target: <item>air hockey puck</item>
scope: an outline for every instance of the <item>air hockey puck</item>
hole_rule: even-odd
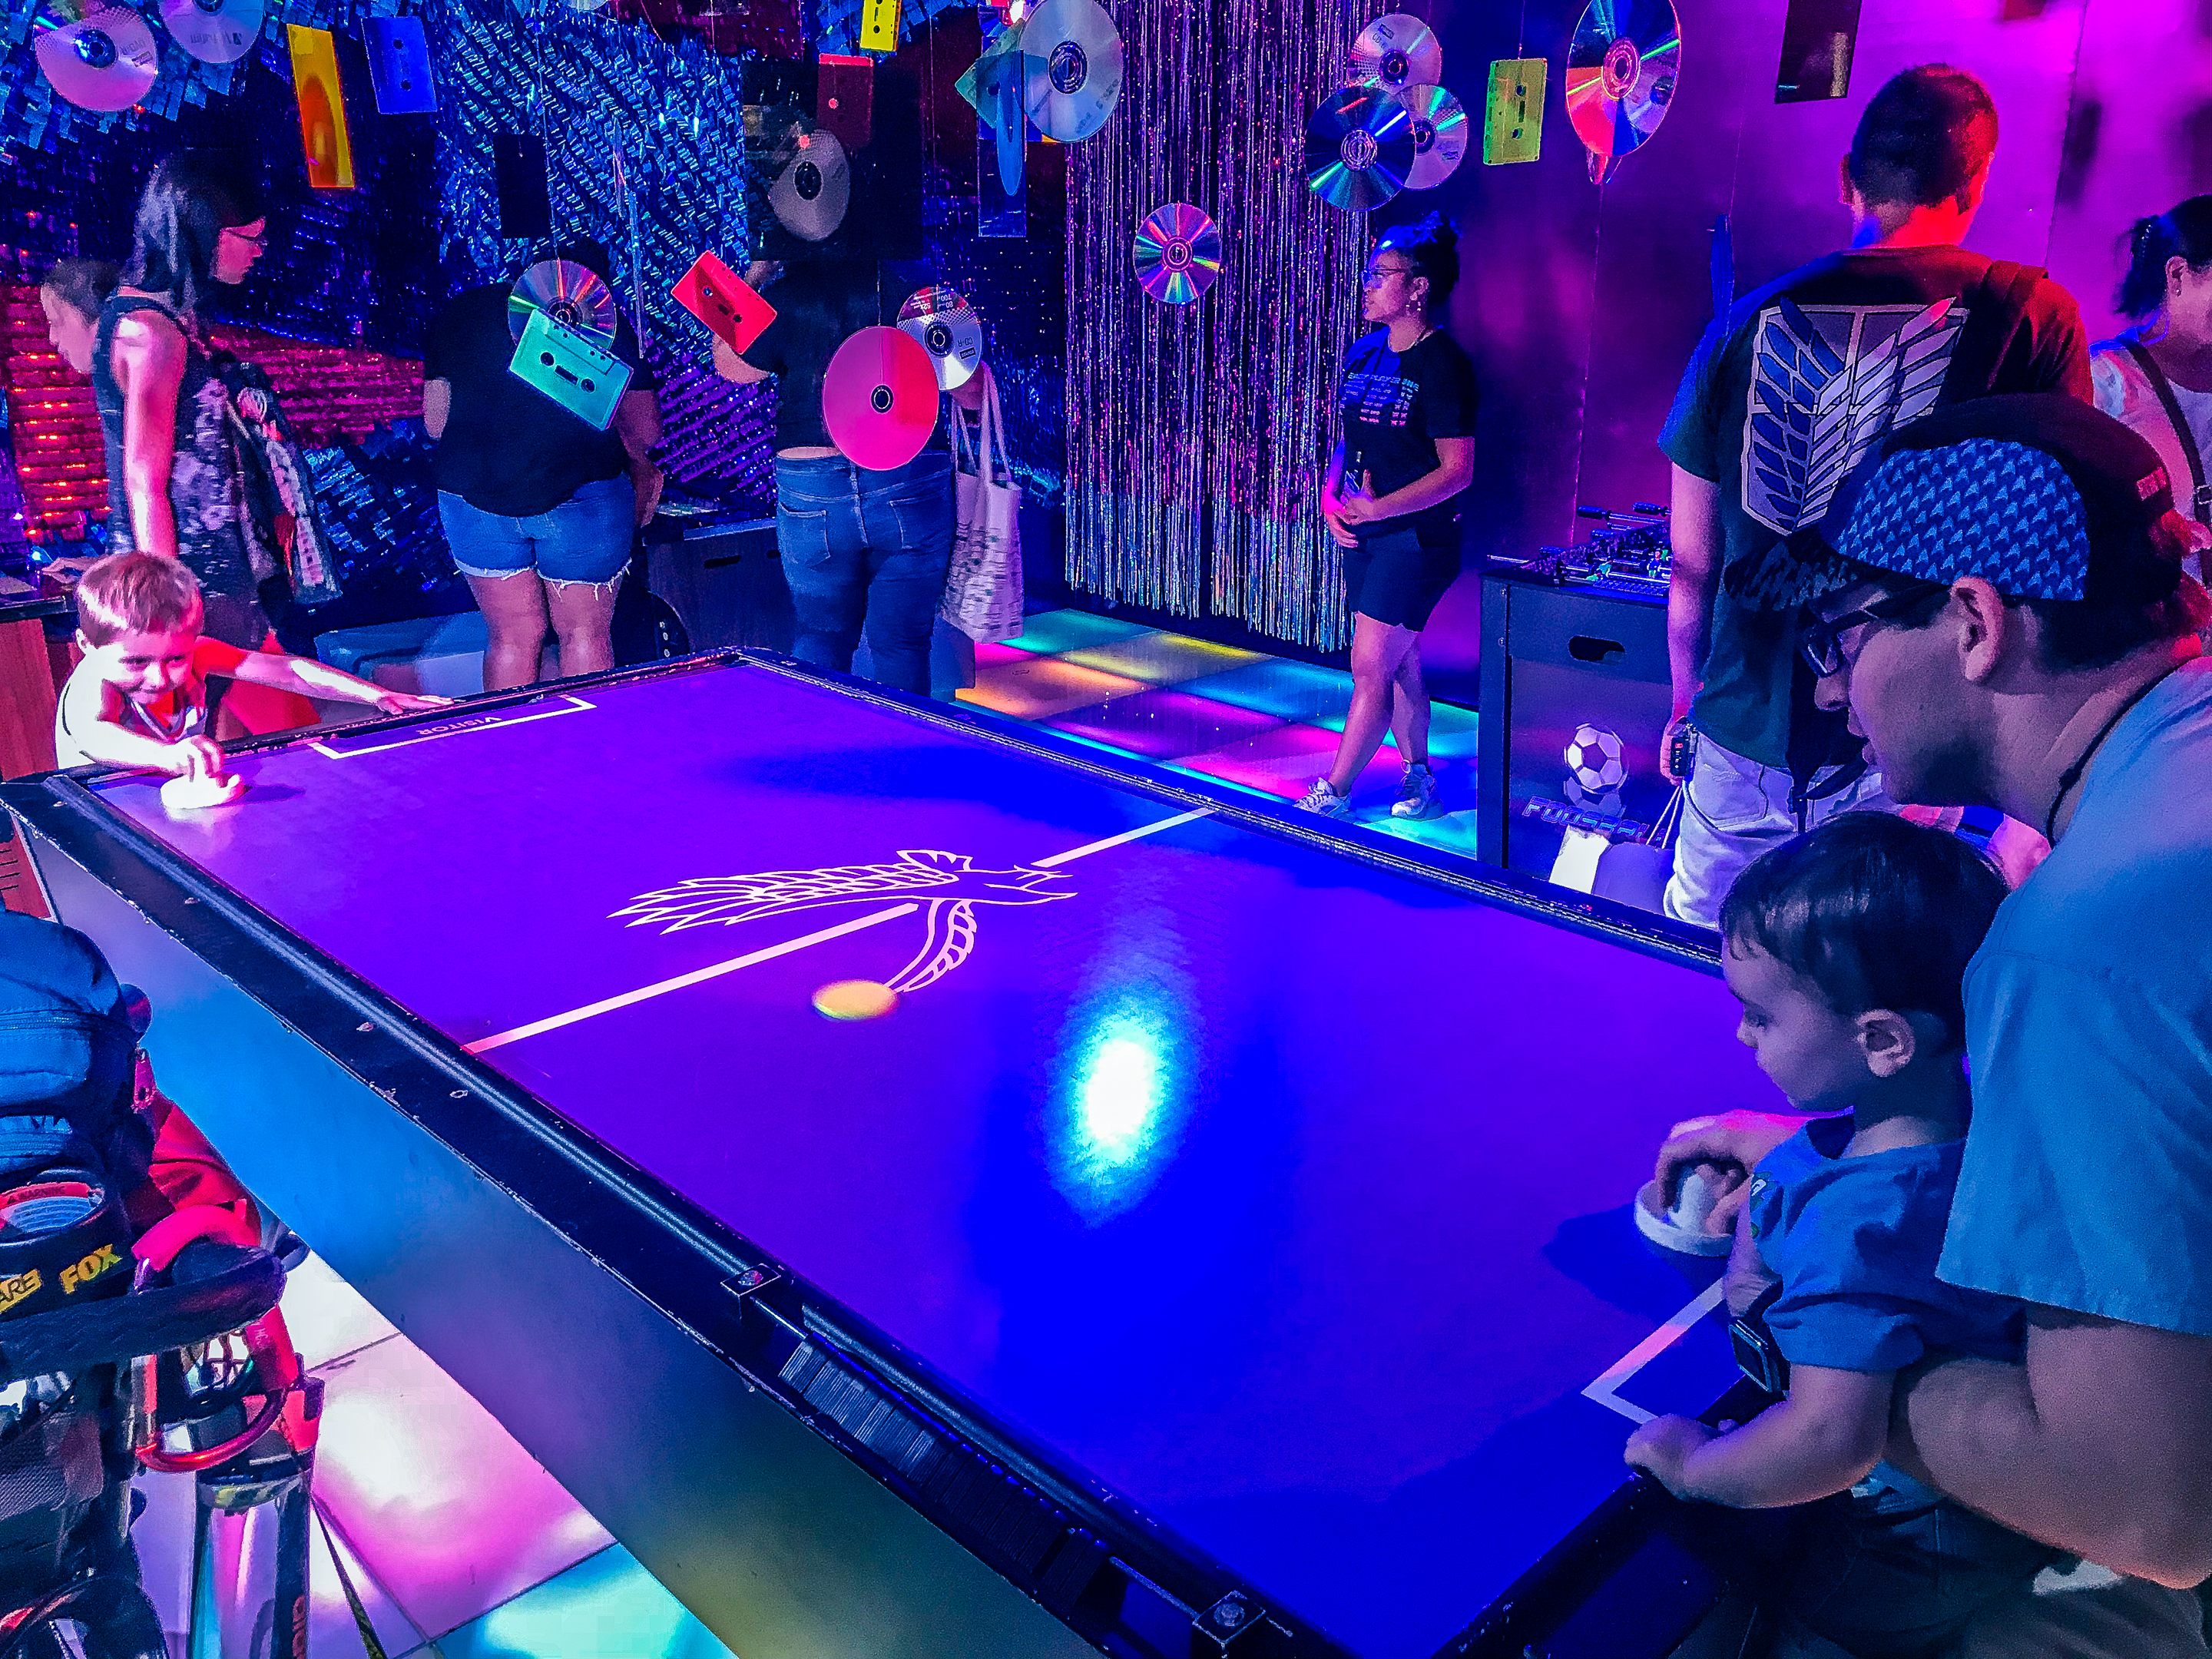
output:
[[[198,811],[228,805],[242,796],[246,790],[245,781],[235,774],[226,774],[217,777],[176,777],[163,782],[158,793],[164,811],[172,813]]]
[[[842,1021],[864,1020],[882,1018],[895,1010],[899,1001],[897,994],[884,983],[864,980],[845,980],[825,984],[814,992],[811,1000],[816,1011],[827,1018]]]
[[[1704,1221],[1722,1194],[1701,1167],[1685,1173],[1676,1206],[1670,1211],[1659,1210],[1660,1191],[1656,1180],[1645,1183],[1633,1203],[1637,1228],[1647,1240],[1669,1251],[1694,1256],[1714,1257],[1728,1255],[1733,1242],[1732,1233],[1714,1234],[1705,1231]]]

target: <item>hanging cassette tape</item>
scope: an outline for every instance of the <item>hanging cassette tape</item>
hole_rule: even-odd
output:
[[[598,431],[608,429],[633,374],[627,364],[543,311],[532,313],[509,363],[509,372]]]

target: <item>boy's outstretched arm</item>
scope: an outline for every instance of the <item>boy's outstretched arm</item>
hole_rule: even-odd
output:
[[[1626,1462],[1650,1471],[1679,1497],[1741,1508],[1778,1507],[1809,1502],[1846,1490],[1870,1472],[1885,1451],[1894,1372],[1867,1373],[1800,1365],[1790,1370],[1789,1397],[1741,1427],[1723,1434],[1680,1416],[1657,1419],[1638,1429],[1627,1443]]]
[[[368,704],[392,714],[415,712],[448,706],[453,699],[391,690],[316,659],[258,651],[244,653],[235,666],[226,671],[239,680],[289,691],[301,696]]]

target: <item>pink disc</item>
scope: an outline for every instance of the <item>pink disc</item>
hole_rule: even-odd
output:
[[[823,380],[823,414],[830,440],[849,459],[866,470],[886,471],[902,467],[921,453],[934,430],[939,413],[939,388],[933,362],[926,348],[897,327],[874,325],[848,337],[834,355]]]

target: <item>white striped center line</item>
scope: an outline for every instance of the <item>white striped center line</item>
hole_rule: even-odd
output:
[[[476,1055],[673,992],[919,912],[921,905],[909,901],[886,908],[854,920],[495,1034],[463,1045],[465,1052]],[[1213,809],[1203,808],[1185,812],[1034,861],[1035,867],[1054,867],[1211,816]]]

